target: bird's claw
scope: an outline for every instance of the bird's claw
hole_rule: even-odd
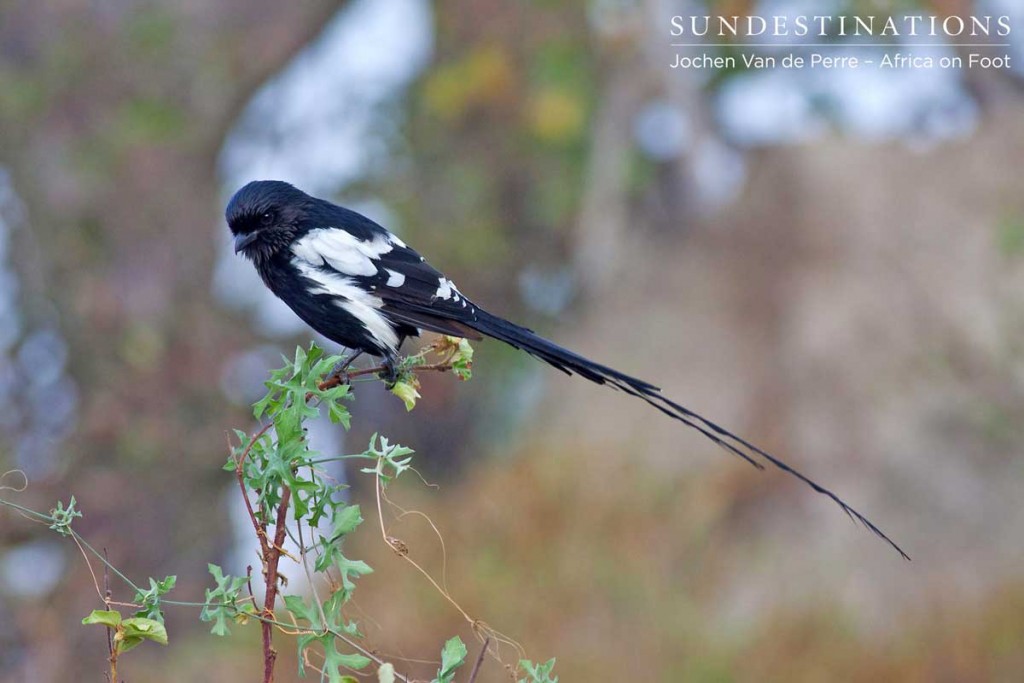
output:
[[[344,370],[335,369],[329,374],[328,379],[333,381],[337,381],[337,385],[349,385],[351,378],[348,372]]]
[[[382,363],[382,369],[378,375],[385,383],[386,388],[390,390],[396,385],[399,379],[400,375],[397,365],[396,360],[392,358],[387,358]]]
[[[341,384],[350,384],[350,377],[347,371],[351,361],[341,361],[335,364],[328,376],[329,379],[336,379]]]
[[[328,376],[331,379],[337,379],[340,384],[345,385],[350,384],[350,376],[347,371],[355,359],[362,355],[362,352],[358,351],[335,364]]]

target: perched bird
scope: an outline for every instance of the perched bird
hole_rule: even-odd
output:
[[[839,505],[843,511],[875,533],[908,559],[903,550],[875,525],[833,493],[760,448],[662,395],[656,386],[590,360],[541,337],[529,330],[488,312],[463,295],[455,284],[389,231],[359,213],[309,195],[282,181],[252,181],[237,191],[226,207],[226,219],[234,238],[234,250],[252,261],[266,286],[312,328],[329,339],[353,351],[344,366],[363,352],[380,358],[393,373],[403,341],[425,330],[469,339],[494,338],[522,350],[570,375],[577,374],[597,384],[608,385],[641,399],[668,416],[690,426],[720,446],[763,470],[761,459],[794,476]]]

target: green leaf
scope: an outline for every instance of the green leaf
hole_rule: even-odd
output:
[[[323,629],[320,616],[319,611],[315,606],[307,603],[304,597],[294,595],[286,595],[284,598],[286,609],[297,619],[308,621],[308,628],[318,631]]]
[[[350,413],[346,407],[331,398],[328,407],[328,413],[330,421],[335,424],[341,424],[347,431],[350,427]],[[347,386],[342,388],[348,389]]]
[[[56,507],[50,510],[50,515],[53,521],[49,528],[64,536],[68,536],[72,534],[71,525],[74,519],[82,517],[82,513],[76,509],[76,498],[72,495],[66,509],[62,502],[58,501]]]
[[[151,640],[166,646],[168,639],[167,632],[163,623],[154,619],[139,617],[133,617],[122,620],[120,613],[116,611],[95,610],[82,620],[82,624],[99,624],[115,630],[113,639],[116,651],[120,653],[127,652],[147,640]]]
[[[247,582],[247,577],[233,577],[229,575],[224,575],[220,567],[214,564],[208,564],[208,568],[213,577],[216,584],[215,589],[205,589],[205,604],[201,612],[200,620],[204,622],[214,622],[210,632],[219,636],[231,635],[227,624],[227,620],[242,620],[255,611],[250,602],[239,603],[242,590]]]
[[[442,650],[442,657],[441,666],[435,679],[435,683],[453,683],[456,670],[464,664],[467,654],[467,649],[460,637],[456,636],[447,641]]]
[[[328,659],[332,664],[336,664],[340,667],[344,667],[358,670],[364,668],[373,661],[361,654],[355,653],[351,654],[338,653]]]
[[[342,683],[345,677],[338,670],[342,668],[360,670],[372,663],[370,659],[360,654],[344,654],[337,651],[335,642],[333,639],[329,642],[324,643],[325,654],[324,669],[331,683]]]
[[[361,560],[350,560],[346,558],[339,553],[339,555],[334,564],[340,574],[343,586],[346,590],[351,591],[356,587],[350,577],[361,576],[373,573],[373,569],[365,562]]]
[[[361,510],[359,505],[351,505],[342,507],[335,507],[332,516],[332,541],[336,541],[342,536],[352,532],[364,521],[361,515]]]
[[[309,623],[303,627],[319,633],[305,633],[297,639],[299,675],[304,675],[304,651],[316,642],[323,645],[325,660],[323,669],[331,682],[344,680],[339,668],[361,669],[370,664],[370,660],[359,654],[345,654],[337,651],[335,635],[331,631],[344,630],[351,634],[355,634],[355,627],[343,627],[332,623],[327,625],[327,631],[320,633],[325,628],[321,621],[319,610],[301,597],[293,595],[284,596],[286,608],[297,619]],[[331,604],[336,595],[324,603],[325,612],[333,616],[338,610]]]
[[[399,476],[410,467],[411,457],[405,457],[415,452],[413,450],[397,444],[392,446],[386,438],[374,433],[371,437],[368,450],[361,455],[368,459],[377,460],[376,466],[372,468],[362,468],[361,472],[377,475],[385,485]],[[379,440],[379,448],[377,444]]]
[[[467,339],[460,339],[458,342],[458,348],[456,352],[452,357],[451,361],[453,372],[460,380],[466,381],[472,378],[473,349]]]
[[[412,411],[416,404],[417,399],[421,397],[415,385],[406,381],[397,381],[389,391],[401,399],[405,405],[407,412]]]
[[[150,576],[149,580],[150,588],[146,590],[138,590],[135,595],[133,601],[141,605],[140,610],[136,612],[134,616],[153,619],[163,623],[164,617],[160,607],[161,597],[174,588],[176,583],[176,576],[166,576],[162,581],[158,582]]]
[[[121,614],[116,611],[94,610],[82,620],[82,625],[99,624],[112,628],[116,628],[122,622]]]
[[[268,392],[264,397],[253,404],[253,415],[258,420],[266,414],[270,407],[273,400],[273,392]]]
[[[318,642],[322,642],[325,636],[307,633],[299,636],[296,639],[298,655],[298,672],[300,677],[305,677],[305,658],[303,655],[304,651],[312,644]]]
[[[551,676],[556,660],[554,658],[543,664],[534,664],[532,661],[524,659],[519,661],[519,667],[526,673],[527,677],[519,680],[518,683],[558,683],[558,676]]]
[[[168,645],[168,635],[164,624],[156,620],[139,617],[133,617],[123,621],[121,625],[121,639],[118,646],[120,652],[126,652],[140,644],[146,639],[164,645]]]
[[[298,496],[303,498],[301,505],[307,511],[302,514],[296,514],[296,519],[305,518],[312,529],[318,527],[322,518],[326,516],[328,507],[332,508],[332,515],[336,504],[332,498],[333,493],[343,487],[339,487],[327,484],[316,476],[314,489],[307,496]]]

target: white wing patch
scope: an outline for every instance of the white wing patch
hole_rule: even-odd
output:
[[[439,286],[434,295],[437,298],[446,299],[450,298],[452,292],[451,285],[450,281],[446,279],[442,279]]]
[[[349,277],[324,271],[315,264],[308,262],[301,257],[296,257],[292,262],[302,276],[318,285],[310,292],[327,294],[337,298],[337,305],[358,319],[365,327],[368,332],[380,345],[396,353],[399,339],[392,325],[381,313],[382,300],[359,286]]]
[[[454,290],[455,290],[454,285],[448,278],[442,278],[434,296],[440,299],[447,299],[451,298]]]
[[[465,306],[465,300],[461,293],[450,279],[446,278],[441,278],[439,285],[434,295],[435,299],[451,300],[456,303],[461,302],[461,306]]]
[[[390,269],[385,269],[388,275],[388,279],[386,283],[388,287],[398,288],[403,286],[406,276],[403,274]]]
[[[342,274],[353,276],[372,276],[377,274],[378,270],[377,260],[383,255],[391,251],[399,240],[388,234],[380,234],[370,241],[363,241],[342,229],[326,228],[311,231],[293,244],[291,248],[293,254],[300,260],[314,266],[319,266],[325,263]]]

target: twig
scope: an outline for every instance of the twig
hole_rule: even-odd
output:
[[[468,683],[475,683],[485,657],[487,653],[490,642],[490,636],[487,636],[484,641],[483,646],[472,670],[470,676]]]
[[[265,581],[265,595],[262,613],[265,618],[273,619],[277,594],[278,574],[278,564],[285,538],[287,513],[291,492],[287,486],[282,486],[281,500],[278,505],[278,514],[276,522],[274,543],[268,542],[266,530],[267,525],[258,520],[249,498],[244,479],[244,463],[254,445],[271,427],[273,423],[267,423],[255,434],[236,461],[235,474],[244,503],[260,545],[260,553]],[[273,625],[265,619],[261,619],[264,662],[264,683],[272,683],[277,653],[272,644]],[[250,579],[249,591],[252,595]],[[251,577],[251,566],[248,575]]]
[[[109,570],[107,565],[105,564],[103,569],[104,589],[104,602],[109,606],[112,600],[112,592],[109,585]],[[109,563],[109,558],[106,546],[103,549],[103,556]]]
[[[286,486],[282,485],[282,491],[275,528],[275,536],[273,545],[266,543],[265,532],[261,538],[265,549],[264,559],[266,568],[265,575],[266,588],[263,612],[264,616],[272,619],[278,591],[278,564],[282,553],[280,549],[285,540],[287,513],[290,501],[291,490]],[[274,669],[277,653],[272,644],[273,625],[263,620],[262,625],[264,664],[264,683],[273,683],[274,677]]]
[[[117,655],[115,651],[113,639],[113,634],[109,626],[105,629],[107,638],[109,661],[111,666],[110,671],[111,683],[117,683]],[[109,583],[109,570],[106,563],[103,569],[104,595],[104,601],[108,610],[110,609],[112,594]],[[109,562],[107,550],[104,546],[103,553],[105,561]]]
[[[385,366],[379,365],[374,367],[335,374],[330,376],[322,382],[318,384],[318,389],[322,391],[347,383],[352,379],[367,375],[376,374],[389,369]],[[446,372],[454,369],[450,359],[436,363],[409,367],[407,370],[414,373],[427,372]]]
[[[294,620],[293,615],[291,625],[260,615],[254,615],[254,618],[264,623],[268,623],[289,635],[300,635],[305,634],[322,635],[323,633],[307,627],[299,626]],[[384,665],[386,661],[372,651],[364,647],[343,633],[332,629],[325,629],[325,632],[341,640],[368,658],[380,665]],[[395,678],[404,683],[414,683],[413,680],[402,674],[395,672]],[[289,631],[284,627],[291,626],[295,630]]]
[[[141,593],[144,590],[113,565],[81,536],[74,529],[70,529],[69,532],[79,546],[80,550],[84,546],[89,552],[106,566],[116,576],[137,593]],[[117,603],[129,605],[135,607],[139,607],[131,603]],[[99,589],[97,585],[97,593]]]
[[[101,591],[99,585],[96,575],[83,545],[76,534],[71,535],[85,561],[91,575],[94,587],[101,602],[106,602],[104,595]]]
[[[386,545],[405,561],[414,567],[434,588],[450,604],[456,609],[471,626],[478,637],[482,631],[489,640],[492,636],[500,643],[506,643],[515,649],[521,657],[525,657],[525,651],[519,643],[492,628],[484,622],[469,615],[450,594],[447,590],[440,585],[429,572],[409,556],[408,551],[403,549],[401,541],[388,536],[383,517],[382,496],[383,485],[379,470],[376,475],[376,502],[382,538]],[[495,659],[501,663],[501,657],[495,654]]]
[[[244,472],[243,470],[244,462],[255,444],[271,427],[273,423],[268,423],[257,432],[237,460],[235,469],[236,477],[248,514],[253,525],[259,540],[261,552],[261,559],[265,561],[268,549],[266,539],[265,527],[260,524],[256,517],[244,483]]]
[[[301,563],[312,592],[314,601],[318,609],[323,629],[328,629],[328,623],[314,579],[308,563],[307,553],[303,536],[301,521],[297,521],[298,539],[300,550]]]
[[[248,564],[246,568],[247,572],[246,574],[247,580],[247,585],[250,599],[255,600],[252,587],[252,566]]]

